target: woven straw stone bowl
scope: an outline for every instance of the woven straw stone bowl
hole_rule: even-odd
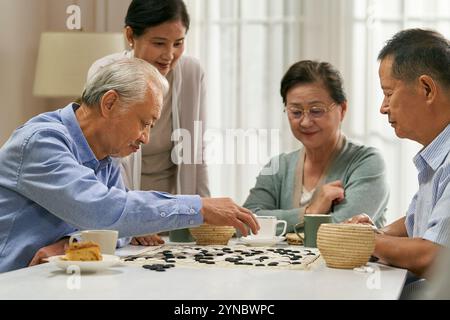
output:
[[[344,269],[351,269],[365,265],[369,260],[374,250],[375,244],[375,234],[371,226],[359,224],[339,224],[325,223],[320,226],[317,235],[317,246],[328,267]]]
[[[197,245],[227,245],[230,239],[236,231],[234,227],[226,226],[215,226],[207,224],[203,224],[194,228],[190,228],[190,231],[195,240]]]

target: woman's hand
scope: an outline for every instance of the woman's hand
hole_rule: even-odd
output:
[[[343,185],[341,181],[338,180],[322,185],[313,198],[311,204],[307,208],[305,212],[307,214],[325,214],[330,212],[333,204],[341,202],[345,198]]]
[[[374,224],[370,217],[367,214],[363,213],[352,217],[352,218],[346,220],[345,223],[360,224],[365,224],[374,226]]]
[[[131,244],[134,245],[153,246],[164,244],[164,241],[159,235],[155,234],[150,234],[152,235],[148,235],[139,237],[133,237],[131,241]]]

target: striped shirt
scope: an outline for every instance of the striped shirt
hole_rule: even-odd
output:
[[[413,160],[418,172],[419,189],[412,200],[407,213],[405,223],[409,237],[421,238],[446,246],[450,243],[450,123],[432,142],[418,153]]]

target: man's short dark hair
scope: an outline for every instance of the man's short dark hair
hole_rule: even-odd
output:
[[[428,75],[445,87],[450,87],[450,42],[444,36],[437,32],[432,30],[416,29],[408,29],[399,32],[390,39],[379,53],[378,58],[381,61],[388,57],[393,57],[392,72],[392,77],[406,82],[410,82],[422,75]]]

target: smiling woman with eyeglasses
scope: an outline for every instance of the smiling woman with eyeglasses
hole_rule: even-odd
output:
[[[276,172],[269,173],[264,169],[258,177],[256,185],[250,192],[244,206],[258,215],[272,215],[288,222],[288,232],[292,231],[295,224],[302,222],[305,214],[331,214],[334,222],[341,222],[359,212],[367,213],[379,227],[385,223],[385,212],[388,201],[388,190],[386,180],[384,161],[376,149],[358,144],[347,139],[341,131],[341,125],[347,110],[347,102],[343,87],[343,81],[338,71],[329,63],[306,60],[298,62],[291,66],[282,79],[280,91],[293,136],[302,144],[302,148],[289,154],[282,154],[273,158],[266,168],[277,168]]]

